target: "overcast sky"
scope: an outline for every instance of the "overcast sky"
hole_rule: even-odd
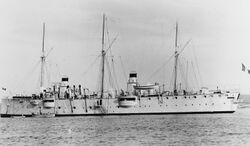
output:
[[[107,17],[108,36],[106,30],[106,41],[108,41],[107,35],[110,41],[118,34],[118,38],[114,43],[111,50],[114,56],[117,78],[120,88],[126,88],[126,80],[124,74],[128,77],[128,73],[132,70],[137,71],[139,80],[141,84],[145,84],[157,82],[166,84],[169,87],[172,75],[173,62],[161,67],[174,52],[174,30],[176,21],[178,21],[179,27],[179,43],[182,47],[187,41],[191,39],[191,41],[187,46],[180,56],[182,65],[187,70],[188,65],[188,76],[194,75],[189,78],[190,89],[195,84],[212,88],[218,86],[221,88],[239,88],[242,94],[250,93],[250,74],[241,71],[241,63],[244,63],[250,70],[250,2],[246,0],[145,0],[128,0],[124,1],[118,0],[22,0],[2,0],[0,3],[0,16],[1,20],[0,27],[0,64],[1,68],[0,75],[0,83],[1,87],[5,87],[13,92],[22,92],[25,90],[33,90],[38,89],[39,71],[40,67],[35,67],[40,58],[42,42],[42,23],[46,22],[46,33],[45,48],[47,53],[52,47],[53,49],[47,57],[47,67],[50,73],[49,77],[51,82],[58,81],[63,74],[69,77],[72,84],[81,84],[85,87],[95,90],[97,86],[100,58],[96,59],[100,54],[101,48],[102,14],[105,13]],[[122,68],[120,58],[122,59],[123,66]],[[195,78],[200,81],[195,82]],[[193,62],[193,68],[190,62]]]

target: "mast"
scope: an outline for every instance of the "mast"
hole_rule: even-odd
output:
[[[104,42],[105,33],[104,35],[105,31],[105,21],[106,17],[105,19],[105,14],[103,14],[103,19],[102,34],[102,53],[101,51],[102,55],[102,68],[101,83],[101,98],[103,98],[104,94],[103,96],[104,90],[104,71],[105,57]]]
[[[175,56],[174,71],[174,94],[177,94],[177,71],[178,61],[178,57],[179,55],[177,49],[178,51],[178,22],[176,22],[176,29],[175,44]]]
[[[43,90],[44,84],[44,71],[45,57],[44,47],[45,41],[45,23],[43,23],[43,33],[42,44],[42,48],[41,63],[41,71],[40,86],[40,90]]]
[[[187,60],[186,69],[186,91],[188,88],[188,70],[189,64]]]

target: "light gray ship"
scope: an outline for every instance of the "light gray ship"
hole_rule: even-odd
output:
[[[105,94],[104,89],[104,64],[107,51],[104,47],[104,42],[105,16],[104,14],[103,19],[102,50],[102,67],[101,88],[100,97],[96,94],[90,95],[86,95],[86,89],[80,85],[76,86],[69,86],[69,78],[66,76],[62,78],[61,82],[53,85],[52,88],[45,89],[43,81],[44,79],[44,64],[45,60],[44,49],[44,33],[43,36],[43,41],[41,61],[41,80],[40,85],[41,91],[39,95],[34,94],[31,96],[14,96],[10,98],[2,99],[1,112],[1,117],[13,117],[17,116],[28,117],[49,117],[72,116],[93,116],[116,115],[156,114],[200,114],[204,113],[208,114],[217,113],[232,113],[236,111],[240,94],[236,92],[227,91],[202,89],[197,92],[190,92],[183,90],[181,91],[177,89],[177,68],[179,52],[177,50],[177,43],[178,25],[176,25],[175,53],[174,55],[175,59],[174,74],[174,88],[172,92],[168,91],[160,90],[160,84],[154,84],[143,86],[139,85],[137,78],[138,76],[136,72],[130,72],[127,84],[127,91],[123,91],[118,94]]]

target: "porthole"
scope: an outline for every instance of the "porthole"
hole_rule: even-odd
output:
[[[151,100],[151,98],[148,98],[148,100]]]
[[[177,97],[174,98],[177,99]]]
[[[75,105],[73,108],[74,109],[76,109]]]
[[[196,98],[196,96],[193,97]]]
[[[61,109],[60,105],[58,108],[59,109]]]

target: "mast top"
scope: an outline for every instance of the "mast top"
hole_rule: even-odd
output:
[[[175,44],[175,51],[177,51],[178,45],[178,22],[176,22],[176,29],[175,27],[176,31]]]
[[[42,45],[42,51],[43,55],[41,56],[44,56],[44,52],[45,40],[45,23],[43,23],[43,32]]]
[[[102,34],[102,51],[104,51],[104,46],[105,42],[104,38],[105,40],[105,35],[104,37],[105,33],[105,21],[106,17],[104,13],[103,16],[103,21]]]

